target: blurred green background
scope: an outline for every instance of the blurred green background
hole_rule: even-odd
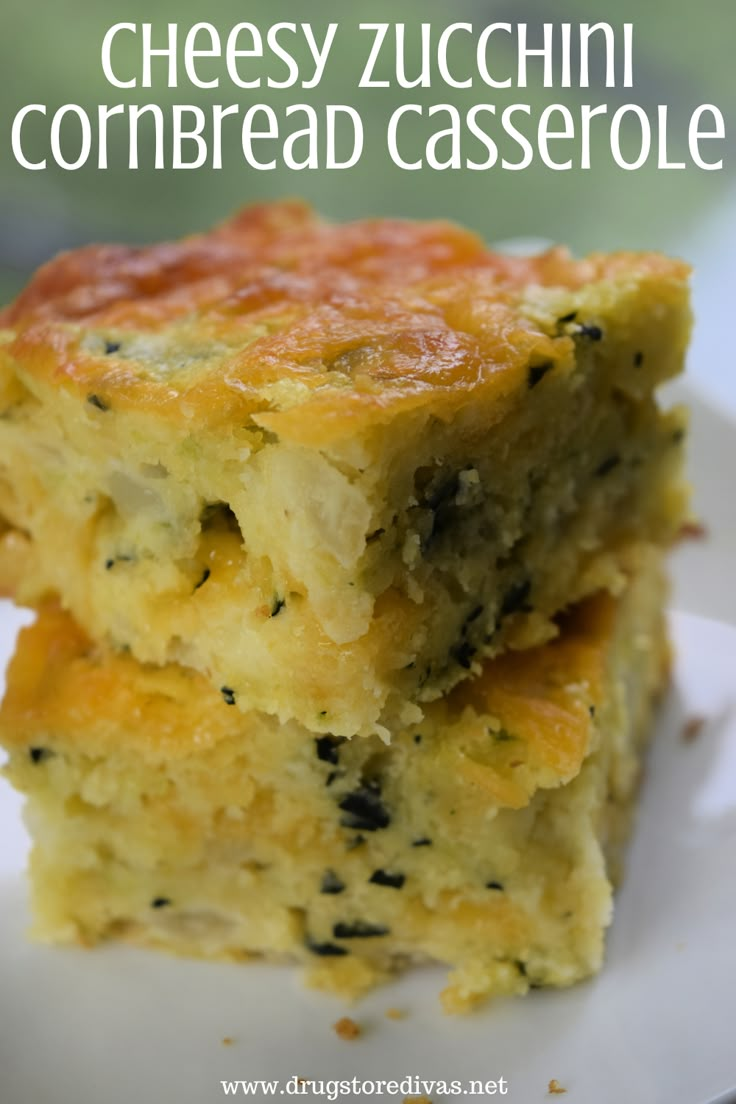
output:
[[[689,4],[655,0],[557,0],[456,0],[451,6],[435,0],[375,0],[362,6],[331,0],[285,4],[275,0],[163,0],[157,3],[141,0],[74,0],[53,4],[4,0],[0,52],[3,79],[0,118],[0,298],[12,296],[39,262],[61,249],[95,239],[145,241],[204,228],[248,200],[303,195],[329,217],[346,218],[372,214],[449,217],[464,222],[494,241],[520,235],[566,241],[577,251],[614,247],[678,248],[721,202],[734,181],[729,122],[736,104],[733,53],[736,12],[734,0],[706,0]],[[47,104],[50,113],[65,103],[80,104],[94,116],[97,103],[221,104],[267,102],[277,110],[295,102],[353,104],[365,123],[367,151],[359,165],[349,171],[254,171],[233,151],[222,170],[154,170],[144,142],[139,171],[127,168],[127,133],[117,126],[118,146],[111,137],[110,168],[68,171],[52,165],[41,173],[19,168],[11,154],[10,129],[16,110],[30,102]],[[725,113],[724,170],[657,172],[653,165],[631,173],[615,166],[608,147],[594,141],[590,171],[554,172],[539,163],[523,171],[403,171],[391,163],[381,138],[391,111],[402,102],[454,103],[463,111],[476,102],[508,103],[529,102],[539,110],[547,103],[609,103],[611,113],[623,102],[639,102],[654,119],[659,102],[670,105],[671,155],[683,154],[690,114],[701,103],[715,103]],[[422,20],[439,29],[454,21],[469,22],[479,29],[493,21],[527,22],[532,42],[540,42],[543,21],[634,23],[634,88],[605,89],[602,64],[593,64],[589,90],[541,88],[541,65],[530,64],[537,81],[525,90],[468,89],[358,90],[356,85],[370,39],[356,30],[359,21],[405,22],[415,41]],[[281,20],[309,21],[319,33],[332,20],[342,25],[321,86],[315,89],[241,91],[228,83],[224,62],[219,66],[221,89],[166,88],[165,65],[157,65],[153,88],[123,91],[106,84],[99,52],[105,30],[115,22],[153,22],[159,41],[169,20],[179,23],[181,37],[192,24],[203,19],[215,24],[224,40],[233,24],[248,19],[264,29]],[[139,40],[121,35],[114,54],[122,71],[139,72]],[[48,155],[48,128],[35,123],[27,127],[26,151],[31,158]],[[471,38],[459,35],[453,54],[460,70],[465,49],[472,72]],[[504,73],[516,54],[499,55],[499,66]],[[219,70],[216,62],[201,65],[209,77]],[[497,35],[494,49],[502,50],[506,36]]]

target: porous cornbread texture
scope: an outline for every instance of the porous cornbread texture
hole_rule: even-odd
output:
[[[8,778],[27,796],[27,821],[34,840],[31,869],[36,934],[45,940],[91,944],[114,937],[186,954],[245,959],[255,954],[298,961],[314,985],[355,995],[410,961],[435,960],[452,968],[443,998],[448,1011],[464,1011],[491,994],[524,992],[532,985],[568,985],[599,969],[611,909],[611,871],[627,826],[639,768],[640,751],[667,668],[658,553],[648,552],[619,600],[600,593],[566,616],[556,640],[486,661],[481,676],[428,706],[422,723],[398,731],[388,747],[376,736],[355,740],[311,735],[297,724],[230,708],[196,671],[173,665],[160,669],[99,648],[59,609],[45,609],[34,627],[23,631],[9,671],[7,696],[0,714],[0,740],[9,752]]]
[[[633,540],[669,541],[682,519],[681,416],[658,410],[652,390],[681,369],[689,323],[685,265],[653,254],[619,254],[574,261],[561,248],[527,260],[492,255],[475,236],[447,224],[372,221],[336,226],[321,221],[297,203],[248,209],[208,234],[148,248],[90,247],[47,264],[0,320],[0,513],[17,532],[0,559],[21,601],[33,603],[54,592],[90,635],[152,663],[180,662],[203,672],[229,702],[338,735],[382,733],[421,717],[421,707],[479,668],[484,657],[545,640],[560,609],[599,588],[620,586],[619,554]]]

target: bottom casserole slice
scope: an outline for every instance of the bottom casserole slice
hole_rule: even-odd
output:
[[[481,676],[429,706],[422,724],[395,732],[389,745],[376,738],[315,737],[301,726],[231,708],[199,674],[178,666],[151,667],[94,646],[66,614],[49,605],[20,636],[0,717],[0,741],[10,753],[6,776],[27,797],[26,818],[33,840],[30,869],[36,938],[88,946],[114,937],[187,955],[244,960],[258,955],[305,965],[308,983],[348,996],[358,995],[395,970],[416,961],[441,962],[451,969],[442,1000],[447,1011],[464,1011],[491,995],[574,983],[600,969],[622,842],[629,826],[643,748],[668,668],[661,553],[641,547],[632,561],[628,585],[618,598],[599,593],[565,615],[558,639],[536,648],[487,661]]]

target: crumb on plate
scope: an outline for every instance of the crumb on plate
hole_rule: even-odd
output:
[[[702,716],[691,716],[685,723],[682,730],[682,738],[684,742],[691,743],[695,741],[700,734],[706,722],[706,718]]]
[[[702,522],[696,521],[690,521],[683,524],[680,529],[679,534],[680,539],[687,540],[703,540],[708,538],[708,531],[706,527]]]
[[[362,1029],[359,1024],[349,1017],[341,1017],[333,1026],[336,1033],[340,1038],[347,1041],[351,1041],[359,1038],[362,1033]]]

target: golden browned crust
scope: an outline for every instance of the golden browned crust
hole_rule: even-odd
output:
[[[574,333],[551,330],[528,299],[537,287],[572,292],[594,283],[641,284],[669,285],[673,302],[683,297],[688,266],[654,254],[597,255],[576,262],[561,248],[530,258],[509,258],[490,252],[477,237],[448,223],[369,220],[337,226],[320,220],[303,204],[287,202],[248,208],[214,230],[176,242],[141,247],[91,246],[59,257],[42,267],[16,302],[0,313],[0,326],[11,331],[4,351],[32,377],[86,395],[104,393],[119,408],[155,408],[159,416],[197,418],[217,425],[244,418],[304,443],[329,436],[335,429],[386,421],[395,412],[428,407],[451,413],[472,393],[502,398],[523,383],[531,357],[555,361],[570,357]],[[113,348],[132,333],[166,341],[164,371],[150,365],[150,350]],[[273,396],[273,385],[291,385],[287,398]]]
[[[92,643],[68,614],[53,604],[45,607],[34,624],[20,633],[17,651],[8,668],[6,697],[0,709],[0,731],[6,747],[21,746],[36,739],[39,732],[64,733],[67,746],[77,745],[100,755],[114,754],[121,742],[151,762],[178,760],[228,739],[269,739],[270,718],[233,711],[199,673],[173,664],[163,668],[139,664],[127,654],[117,654]],[[457,687],[446,700],[434,702],[426,720],[447,733],[445,746],[437,746],[435,766],[475,787],[498,807],[524,807],[538,787],[555,786],[576,776],[589,748],[592,707],[599,703],[617,601],[601,592],[568,616],[561,636],[543,646],[500,656],[486,662],[480,677]],[[505,741],[502,730],[516,732],[516,740]],[[499,738],[489,741],[489,724]],[[410,744],[414,728],[403,734]]]

